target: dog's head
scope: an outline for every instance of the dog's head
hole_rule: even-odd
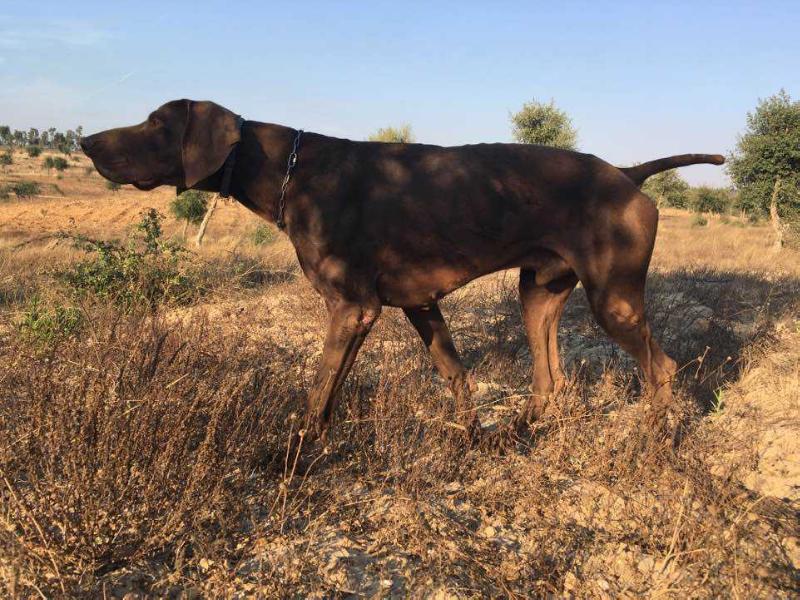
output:
[[[176,100],[163,105],[149,115],[146,121],[136,125],[107,130],[81,139],[81,146],[101,175],[117,183],[132,184],[140,190],[149,190],[161,185],[171,185],[182,188],[190,188],[217,172],[223,165],[232,148],[241,139],[236,117],[234,113],[212,102],[206,101]]]

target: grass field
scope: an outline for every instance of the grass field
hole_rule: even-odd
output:
[[[686,212],[664,209],[649,282],[648,310],[665,350],[683,366],[670,419],[680,436],[675,451],[658,444],[644,425],[648,406],[633,364],[594,324],[580,288],[569,301],[559,334],[569,386],[528,438],[500,452],[466,446],[456,423],[459,411],[401,312],[387,308],[364,346],[344,391],[329,452],[308,457],[306,468],[298,469],[287,443],[300,424],[304,395],[321,352],[325,307],[299,271],[291,245],[282,233],[259,245],[253,239],[260,220],[235,203],[220,203],[200,249],[189,239],[173,265],[187,294],[140,306],[77,290],[63,274],[92,258],[75,239],[118,240],[125,249],[147,207],[166,214],[175,190],[111,192],[81,154],[60,177],[18,151],[0,174],[0,186],[26,179],[40,183],[39,197],[0,199],[0,591],[9,597],[343,597],[396,598],[555,597],[791,598],[800,590],[800,254],[788,249],[773,254],[770,228],[713,216],[700,228]],[[530,359],[516,299],[516,273],[509,270],[474,282],[446,299],[442,308],[478,386],[474,399],[487,429],[509,420],[528,394]],[[161,239],[178,241],[183,226],[167,216]]]

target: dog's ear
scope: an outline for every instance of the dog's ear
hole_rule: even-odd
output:
[[[182,142],[182,157],[185,179],[185,187],[190,188],[210,176],[222,167],[233,146],[240,140],[237,115],[221,106],[209,101],[187,101],[187,120]]]

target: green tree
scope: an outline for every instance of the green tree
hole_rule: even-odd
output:
[[[26,151],[29,157],[33,158],[37,157],[41,154],[42,150],[41,146],[35,145],[29,145],[26,149]]]
[[[4,126],[0,126],[0,145],[11,145],[12,136],[10,127],[6,125],[2,125]]]
[[[189,224],[198,225],[202,222],[207,210],[210,194],[199,190],[188,190],[174,198],[170,205],[170,211],[175,218],[184,221],[184,226],[182,234],[184,238]]]
[[[668,170],[648,178],[641,189],[654,200],[659,207],[663,206],[679,208],[687,208],[689,201],[689,186],[676,170]]]
[[[736,148],[729,158],[728,171],[739,194],[739,205],[745,211],[762,215],[769,214],[776,234],[775,248],[779,249],[783,244],[786,222],[794,234],[800,230],[800,101],[793,101],[783,89],[779,93],[759,102],[754,112],[747,113],[747,130],[738,140]]]
[[[516,142],[552,146],[560,148],[574,150],[577,144],[577,133],[569,116],[555,105],[554,101],[544,103],[534,100],[524,104],[520,110],[510,116],[513,137]]]
[[[708,212],[712,213],[721,214],[727,212],[731,204],[730,195],[726,189],[706,186],[700,186],[693,189],[691,194],[690,205],[693,211],[700,213],[704,213]]]
[[[397,143],[412,143],[416,141],[411,126],[407,123],[396,128],[391,126],[379,129],[373,134],[369,136],[368,140],[376,142]]]

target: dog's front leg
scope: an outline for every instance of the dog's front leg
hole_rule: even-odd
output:
[[[326,300],[331,315],[319,369],[307,400],[306,428],[311,434],[324,441],[338,398],[338,394],[344,381],[354,362],[360,347],[380,313],[381,307],[379,302],[356,303],[341,301]]]

